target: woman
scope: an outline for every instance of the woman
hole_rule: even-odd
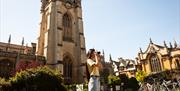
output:
[[[90,74],[90,78],[88,84],[88,91],[100,91],[100,75],[99,70],[101,66],[100,59],[100,55],[94,51],[96,50],[94,49],[90,49],[87,54],[87,64],[88,70]]]

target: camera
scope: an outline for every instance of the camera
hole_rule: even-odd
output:
[[[100,55],[102,53],[100,51],[96,51],[98,52],[96,53]]]

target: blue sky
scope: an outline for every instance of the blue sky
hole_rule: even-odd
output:
[[[122,57],[126,59],[133,59],[136,57],[140,47],[145,50],[149,43],[149,38],[151,37],[154,43],[163,45],[164,39],[167,43],[168,46],[170,41],[173,43],[175,39],[179,45],[180,43],[180,0],[82,0],[83,13],[84,29],[85,36],[86,40],[86,46],[87,50],[90,48],[95,48],[98,50],[104,50],[106,58],[109,58],[109,54],[111,54],[113,59],[117,61],[117,58]],[[0,0],[0,42],[7,42],[9,34],[13,35],[12,36],[12,43],[17,43],[21,45],[22,37],[25,37],[25,43],[28,43],[30,46],[30,42],[37,42],[37,34],[39,29],[40,17],[40,4],[41,6],[40,0]]]

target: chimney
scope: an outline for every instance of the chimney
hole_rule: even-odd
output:
[[[32,47],[32,54],[35,55],[36,51],[36,43],[31,43]]]

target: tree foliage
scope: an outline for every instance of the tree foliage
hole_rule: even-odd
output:
[[[35,68],[27,69],[23,71],[17,72],[15,76],[9,79],[10,80],[6,81],[10,83],[7,85],[3,84],[2,87],[3,87],[3,91],[12,90],[12,91],[16,90],[17,91],[25,91],[23,90],[30,91],[38,91],[36,90],[41,91],[66,91],[66,89],[64,88],[62,76],[60,73],[61,72],[55,71],[45,66],[43,67],[39,67]],[[2,83],[1,81],[0,83]]]
[[[16,72],[18,72],[31,68],[35,68],[41,65],[38,61],[33,60],[29,61],[21,60],[17,63],[16,70]]]
[[[140,87],[136,78],[132,77],[131,77],[128,82],[128,88],[130,88],[134,91],[138,91],[139,87]]]
[[[143,71],[140,71],[136,72],[136,78],[139,82],[143,82],[144,78],[148,75]]]
[[[108,84],[113,85],[120,85],[121,81],[119,77],[118,76],[110,75],[108,77]]]

